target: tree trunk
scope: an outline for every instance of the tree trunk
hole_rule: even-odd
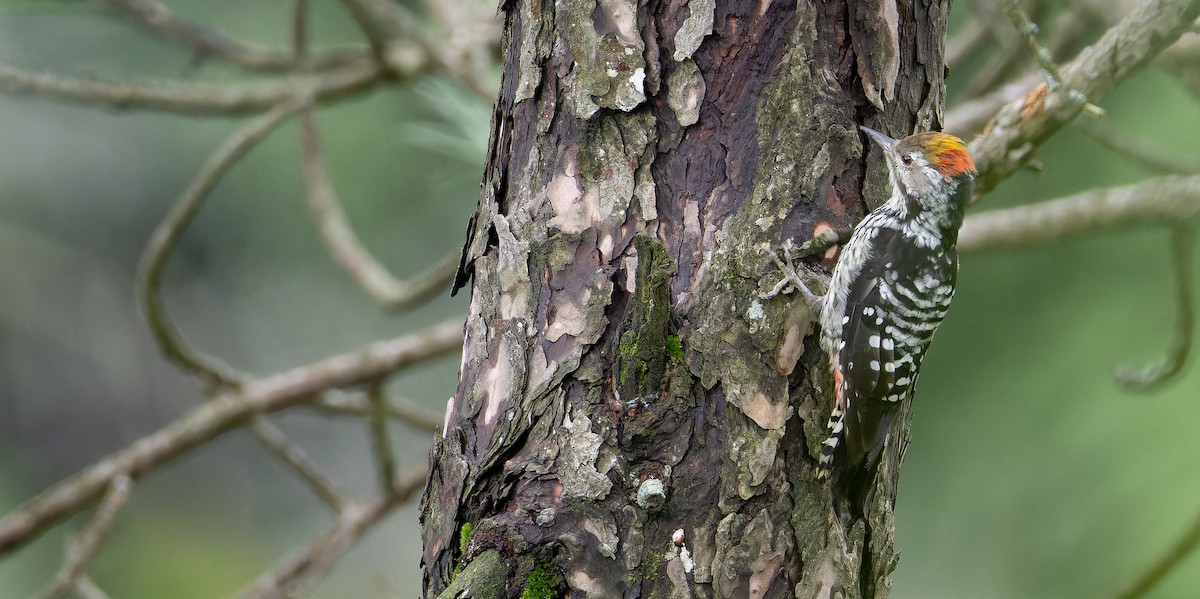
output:
[[[846,230],[888,194],[886,171],[878,154],[868,160],[859,123],[898,135],[940,127],[944,94],[942,52],[949,3],[783,0],[519,0],[505,3],[504,70],[478,212],[470,225],[464,265],[475,275],[459,388],[448,404],[445,434],[434,444],[432,472],[422,504],[425,596],[518,597],[885,597],[894,566],[892,511],[908,416],[898,419],[872,488],[855,503],[815,480],[814,469],[832,401],[831,379],[804,301],[791,296],[761,299],[780,276],[761,248],[792,238],[803,242],[825,228]],[[829,259],[808,265],[825,277]]]

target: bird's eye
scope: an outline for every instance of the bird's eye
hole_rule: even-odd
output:
[[[901,156],[902,162],[906,165],[911,165],[913,162],[913,158],[911,154],[905,154]]]

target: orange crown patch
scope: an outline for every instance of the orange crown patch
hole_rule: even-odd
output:
[[[947,176],[954,177],[966,174],[975,174],[976,170],[973,161],[968,152],[963,141],[959,137],[937,132],[929,132],[921,135],[926,138],[920,141],[931,163],[938,171]]]

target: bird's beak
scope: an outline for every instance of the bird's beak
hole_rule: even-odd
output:
[[[875,130],[865,126],[860,126],[860,129],[868,135],[874,142],[878,144],[886,151],[891,152],[896,142],[896,140]]]

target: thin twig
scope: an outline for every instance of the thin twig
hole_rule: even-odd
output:
[[[386,401],[385,409],[387,416],[401,423],[430,432],[441,432],[443,425],[443,415],[409,401],[392,397]],[[359,395],[350,395],[335,393],[328,393],[310,406],[330,414],[360,417],[369,417],[373,410],[370,400]]]
[[[495,87],[484,74],[471,65],[450,55],[447,50],[454,45],[427,33],[406,7],[399,3],[382,0],[342,0],[364,32],[381,51],[381,58],[394,70],[401,74],[411,68],[409,55],[419,51],[435,63],[441,70],[455,79],[482,100],[490,104],[495,98],[496,92]]]
[[[108,491],[92,519],[68,544],[64,564],[57,574],[51,590],[45,595],[46,599],[59,599],[75,588],[80,577],[108,534],[117,515],[127,502],[131,492],[132,482],[128,476],[120,475],[113,478],[109,486]]]
[[[303,67],[308,57],[308,18],[309,8],[307,0],[293,0],[292,23],[291,22],[293,59],[296,65]]]
[[[1037,39],[1038,27],[1021,7],[1019,0],[1008,0],[1005,5],[1004,10],[1014,28],[1023,38],[1030,49],[1038,65],[1046,79],[1051,89],[1056,89],[1064,85],[1063,76],[1058,66],[1053,60],[1051,51],[1040,44]],[[1102,116],[1104,111],[1100,107],[1084,102],[1083,111],[1094,116]]]
[[[166,426],[50,487],[0,521],[0,555],[19,548],[61,521],[98,500],[115,478],[124,475],[136,480],[224,432],[245,424],[255,415],[272,413],[306,402],[323,391],[372,383],[405,368],[424,363],[460,350],[463,339],[462,319],[454,318],[425,329],[392,339],[373,343],[356,351],[338,355],[273,375],[246,382],[240,390],[224,392]]]
[[[143,82],[135,83],[82,80],[28,71],[0,63],[0,89],[8,93],[34,95],[54,100],[104,106],[114,109],[139,109],[198,115],[237,115],[267,110],[297,96],[308,96],[324,102],[355,96],[384,81],[387,72],[374,60],[368,59],[342,67],[309,75],[288,77],[265,81],[225,84],[169,82]]]
[[[109,599],[108,595],[87,575],[83,574],[77,580],[74,589],[81,599]]]
[[[395,487],[396,465],[390,435],[388,430],[387,409],[387,399],[381,384],[376,384],[369,389],[368,394],[372,408],[369,420],[373,451],[378,472],[380,484],[385,493],[391,493]]]
[[[175,14],[165,5],[157,0],[102,0],[108,7],[134,19],[147,31],[162,38],[179,43],[190,48],[198,61],[211,57],[220,59],[247,70],[270,72],[290,71],[296,67],[293,52],[269,48],[234,38],[220,29],[185,19]],[[344,66],[370,58],[366,48],[356,47],[328,49],[308,57],[308,64],[311,68],[322,70]]]
[[[1037,39],[1038,27],[1022,8],[1019,0],[1007,0],[1004,4],[1003,9],[1010,22],[1019,35],[1023,38],[1033,55],[1040,68],[1045,72],[1051,80],[1051,85],[1060,85],[1063,79],[1058,67],[1054,62],[1049,51],[1039,43]]]
[[[1173,379],[1184,368],[1193,343],[1195,324],[1195,308],[1193,294],[1193,257],[1196,231],[1194,226],[1179,224],[1172,229],[1172,260],[1176,285],[1176,316],[1166,357],[1161,362],[1142,367],[1121,364],[1114,369],[1114,379],[1128,390],[1142,392],[1154,390]]]
[[[1076,236],[1107,230],[1115,230],[1149,225],[1171,227],[1182,222],[1196,223],[1200,217],[1200,176],[1182,177],[1168,176],[1146,180],[1130,186],[1090,191],[1059,199],[1011,208],[974,213],[967,217],[960,232],[958,250],[965,254],[1026,248],[1041,244],[1057,242]]]
[[[399,505],[404,503],[423,487],[428,473],[428,466],[422,465],[406,472],[396,481],[395,490],[367,505],[352,504],[342,511],[332,529],[292,552],[261,577],[255,586],[238,595],[239,599],[283,599],[301,595],[322,579],[335,562],[365,534],[371,530]]]
[[[1044,83],[1028,92],[1022,99],[1007,105],[992,119],[985,134],[970,143],[970,150],[980,174],[975,183],[976,200],[1028,161],[1039,146],[1092,102],[1097,102],[1119,82],[1135,72],[1182,35],[1200,12],[1200,3],[1193,0],[1150,0],[1107,31],[1098,41],[1085,49],[1075,59],[1060,70],[1063,85],[1053,89]]]
[[[186,228],[219,180],[252,148],[288,117],[299,111],[305,104],[305,98],[296,98],[278,106],[233,134],[214,152],[191,183],[152,234],[139,262],[137,292],[147,323],[159,347],[172,362],[213,384],[221,386],[236,385],[241,376],[229,366],[215,358],[189,348],[168,315],[161,293],[161,276],[167,261]]]
[[[308,202],[321,237],[332,257],[363,291],[385,310],[398,311],[411,307],[431,298],[447,287],[457,270],[457,252],[446,257],[430,271],[408,280],[397,279],[366,249],[351,227],[327,172],[319,145],[317,128],[312,110],[306,110],[301,119],[301,156]]]
[[[1186,557],[1200,545],[1200,516],[1198,516],[1187,531],[1169,550],[1126,589],[1117,595],[1114,599],[1139,599],[1145,596],[1170,572]]]
[[[1072,123],[1084,133],[1107,148],[1159,174],[1178,174],[1189,175],[1200,174],[1200,158],[1181,157],[1173,153],[1165,151],[1157,144],[1135,137],[1124,131],[1109,119],[1077,119]]]
[[[340,512],[347,503],[343,494],[310,456],[298,446],[290,441],[284,433],[264,416],[257,416],[252,421],[250,428],[253,434],[270,453],[296,475],[334,512]]]

